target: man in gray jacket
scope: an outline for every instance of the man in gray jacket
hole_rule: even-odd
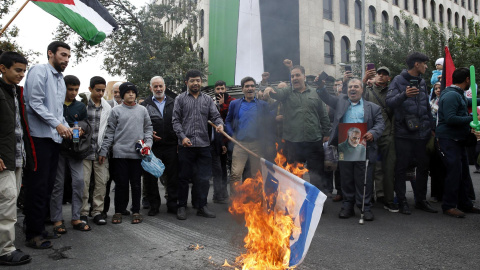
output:
[[[366,157],[368,161],[374,163],[376,160],[377,149],[376,142],[381,136],[385,126],[382,116],[381,108],[375,104],[362,99],[363,88],[362,83],[359,79],[351,79],[348,84],[348,95],[342,94],[338,96],[333,96],[329,94],[325,87],[317,88],[317,93],[323,101],[335,111],[331,134],[329,140],[329,145],[338,145],[338,127],[339,123],[367,123],[367,132],[361,137],[367,141],[367,150]],[[368,167],[366,183],[365,198],[363,196],[363,189],[365,178],[366,162],[362,161],[340,161],[339,164],[341,179],[341,185],[343,196],[343,204],[339,216],[341,218],[348,218],[354,215],[354,204],[361,209],[363,198],[364,200],[364,217],[366,221],[373,221],[374,216],[371,210],[371,199],[373,180],[372,181],[373,166]]]

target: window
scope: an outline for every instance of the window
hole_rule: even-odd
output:
[[[202,48],[200,48],[199,57],[202,63],[204,62],[204,49]]]
[[[400,20],[398,16],[395,16],[393,21],[393,25],[394,29],[399,30],[400,30]]]
[[[458,28],[459,26],[459,15],[457,11],[455,14],[455,27]]]
[[[461,2],[461,6],[464,7],[465,7],[465,0],[462,0]]]
[[[347,25],[349,24],[348,21],[348,0],[340,0],[340,22]]]
[[[450,8],[447,10],[447,23],[449,28],[451,28],[452,22],[452,12]]]
[[[376,24],[376,11],[374,7],[372,6],[370,6],[369,9],[369,32],[373,34],[376,34],[376,27],[375,22]]]
[[[382,28],[384,32],[387,30],[387,27],[389,23],[389,17],[387,12],[385,11],[383,11],[382,14]]]
[[[346,63],[350,62],[350,43],[349,39],[345,36],[344,35],[341,39],[341,62]]]
[[[477,15],[478,13],[478,0],[474,0],[474,11]]]
[[[433,0],[431,0],[430,4],[431,10],[431,18],[434,23],[435,21],[435,13],[436,15],[435,8],[435,1]]]
[[[409,9],[408,4],[409,0],[404,0],[404,9],[407,10]]]
[[[413,0],[413,8],[414,14],[418,15],[418,5],[417,0]]]
[[[466,17],[464,16],[462,16],[462,29],[464,34],[466,34]]]
[[[426,1],[428,0],[422,0],[422,4],[423,18],[425,18],[426,20],[427,14],[427,8]]]
[[[361,6],[362,6],[360,1],[358,0],[356,0],[355,3],[355,28],[360,29],[362,28],[361,16],[362,14],[361,10]]]
[[[196,43],[197,42],[197,38],[198,26],[197,18],[195,15],[193,18],[193,43]]]
[[[439,5],[439,21],[442,25],[444,22],[444,14],[443,16],[444,10],[443,5]]]
[[[362,44],[360,40],[358,41],[357,41],[356,45],[356,49],[357,51],[361,51],[362,49]]]
[[[397,6],[399,5],[398,2],[398,0],[393,0],[393,4]]]
[[[204,35],[204,12],[203,8],[200,12],[200,35],[199,35],[201,39]]]
[[[323,3],[323,15],[324,19],[332,20],[333,18],[332,0],[324,0]]]
[[[330,32],[326,32],[324,38],[324,59],[325,64],[334,64],[334,38],[332,33]]]
[[[471,10],[471,0],[468,0],[468,10],[472,11]]]

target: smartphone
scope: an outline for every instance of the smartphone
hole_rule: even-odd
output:
[[[328,74],[323,71],[319,76],[319,77],[318,81],[320,82],[326,80],[329,76]]]
[[[346,65],[345,67],[345,71],[353,72],[352,71],[352,67],[350,65]]]
[[[371,69],[375,70],[375,64],[373,63],[367,63],[367,70],[373,70]]]
[[[418,88],[418,80],[410,80],[410,87],[413,87]]]

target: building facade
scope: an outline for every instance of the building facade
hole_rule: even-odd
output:
[[[291,0],[298,1],[298,35],[299,45],[299,62],[293,64],[300,64],[304,66],[307,74],[317,74],[324,71],[335,77],[341,77],[341,63],[351,62],[348,51],[361,49],[361,16],[362,0]],[[370,37],[377,35],[373,23],[389,24],[398,29],[404,29],[405,21],[402,20],[402,12],[412,17],[415,24],[422,29],[429,26],[429,20],[442,25],[447,33],[453,27],[462,29],[467,33],[467,20],[471,18],[476,22],[480,22],[479,9],[479,0],[364,0],[366,33],[366,41]],[[200,57],[209,64],[209,31],[210,5],[212,0],[158,0],[157,3],[169,1],[173,1],[178,5],[194,5],[198,11],[197,24],[193,27],[192,42],[200,48]],[[179,23],[163,21],[165,29],[173,35],[184,33],[186,23]],[[255,74],[249,74],[260,81],[261,73],[256,70]],[[238,2],[247,0],[224,0]],[[275,0],[256,0],[266,2]],[[293,38],[285,35],[284,39]]]

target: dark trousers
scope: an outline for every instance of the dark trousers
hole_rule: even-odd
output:
[[[446,173],[446,169],[442,159],[442,154],[439,148],[438,142],[435,138],[434,145],[434,151],[430,155],[430,168],[431,190],[431,197],[434,197],[440,201],[443,200],[444,186]]]
[[[168,145],[166,146],[158,147],[151,149],[157,158],[161,159],[165,166],[165,170],[163,176],[165,180],[165,187],[168,195],[167,200],[167,207],[170,212],[176,212],[178,195],[177,196],[178,182],[178,162],[177,145]],[[145,171],[144,174],[144,188],[146,192],[146,197],[149,202],[151,207],[158,210],[161,204],[161,199],[158,186],[158,178]]]
[[[178,150],[179,164],[178,200],[178,207],[186,207],[188,198],[189,184],[189,180],[192,179],[196,190],[195,194],[198,197],[194,198],[195,202],[200,209],[207,204],[207,199],[209,188],[209,183],[212,173],[212,159],[210,151],[210,146],[204,147],[187,147],[179,146]]]
[[[466,149],[463,142],[449,139],[438,138],[442,159],[446,168],[445,184],[442,207],[444,211],[458,206],[460,208],[471,208],[473,205],[471,201],[468,197],[470,186],[469,166]]]
[[[410,162],[415,159],[417,167],[416,172],[416,178],[414,192],[416,201],[421,201],[426,200],[429,160],[426,151],[426,146],[428,139],[413,139],[395,138],[396,159],[395,172],[395,192],[400,203],[406,199],[406,175]]]
[[[49,207],[49,202],[55,181],[59,159],[60,148],[60,144],[56,143],[51,138],[44,138],[32,137],[35,149],[37,161],[37,170],[35,171],[25,170],[25,214],[26,236],[26,240],[30,240],[34,237],[41,235],[44,230],[45,232],[45,219],[48,213]]]
[[[111,163],[113,163],[115,175],[114,174],[115,188],[115,196],[114,200],[115,206],[115,213],[122,213],[126,211],[128,205],[129,199],[129,190],[131,187],[132,199],[132,213],[139,213],[140,209],[141,191],[141,178],[142,172],[141,159],[129,159],[113,158]]]
[[[289,163],[299,162],[302,163],[307,163],[307,167],[309,171],[310,183],[318,188],[323,192],[326,192],[326,182],[324,178],[324,152],[322,140],[315,142],[294,142],[286,141],[285,146],[287,161]]]
[[[341,185],[343,196],[343,203],[342,207],[345,209],[353,209],[354,205],[361,209],[363,200],[363,195],[365,179],[365,173],[367,169],[367,174],[365,194],[365,202],[364,206],[365,211],[370,210],[371,206],[371,199],[373,188],[373,182],[372,178],[374,166],[374,164],[369,164],[368,169],[366,168],[366,161],[339,161],[339,166],[341,177]]]
[[[384,203],[393,203],[394,199],[395,167],[396,160],[395,159],[395,142],[393,136],[381,136],[377,143],[378,147],[381,157],[381,167],[383,174],[382,182],[382,186],[384,198]]]
[[[222,157],[225,157],[225,168],[226,166],[226,155],[219,154],[217,153],[215,145],[211,144],[210,149],[211,147],[212,165],[213,185],[214,189],[213,196],[213,200],[220,200],[218,201],[224,200],[228,198],[227,183],[227,178],[223,174],[223,170]]]

